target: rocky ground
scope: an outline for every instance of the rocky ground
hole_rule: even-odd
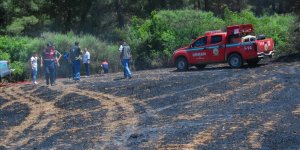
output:
[[[59,79],[56,86],[47,86],[42,83],[36,86],[30,85],[17,85],[0,88],[0,149],[134,149],[267,149],[300,149],[300,54],[289,57],[281,58],[276,61],[267,63],[263,62],[257,67],[252,68],[247,65],[240,69],[230,69],[227,64],[209,66],[201,70],[192,69],[186,72],[176,72],[174,68],[134,72],[134,77],[130,79],[122,79],[122,74],[96,75],[89,78],[82,78],[82,82],[76,83],[67,79]]]

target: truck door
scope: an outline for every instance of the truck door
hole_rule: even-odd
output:
[[[207,37],[202,37],[198,39],[190,45],[190,46],[187,50],[190,60],[190,63],[193,64],[197,64],[202,62],[206,62],[207,60],[207,52],[205,48],[205,47],[207,43]]]
[[[225,36],[223,35],[212,35],[209,40],[209,42],[206,47],[207,51],[208,51],[208,55],[210,62],[221,62],[225,61],[225,43],[224,45],[225,40]]]

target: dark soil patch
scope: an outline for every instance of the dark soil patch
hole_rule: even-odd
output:
[[[286,56],[282,56],[278,58],[275,60],[273,61],[276,62],[291,62],[300,61],[300,53],[295,53],[297,54],[293,54]]]
[[[26,92],[31,91],[35,89],[35,86],[33,85],[28,85],[21,87],[22,90]]]
[[[9,127],[14,126],[20,125],[29,114],[30,113],[30,109],[28,106],[28,105],[17,102],[13,103],[13,104],[6,107],[1,110],[0,111],[0,131]],[[0,134],[1,136],[1,131]]]
[[[100,106],[100,102],[98,100],[91,98],[87,96],[81,95],[75,93],[72,93],[65,95],[62,99],[56,102],[55,105],[56,106],[63,109],[70,110],[80,109],[83,110],[95,108]]]
[[[42,86],[40,87],[36,90],[33,92],[33,95],[48,102],[51,101],[55,100],[57,96],[61,95],[63,93],[60,91],[52,90],[45,86]]]
[[[6,103],[7,102],[9,101],[0,96],[0,106]]]

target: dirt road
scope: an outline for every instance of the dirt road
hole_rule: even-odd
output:
[[[173,68],[134,72],[134,79],[121,79],[122,73],[100,76],[100,75],[82,79],[81,83],[75,83],[67,79],[59,79],[56,86],[46,86],[40,83],[38,86],[24,85],[1,87],[0,92],[0,149],[113,149],[245,149],[300,149],[300,55],[293,58],[286,58],[281,61],[263,64],[253,68],[246,67],[239,69],[230,69],[227,64],[210,66],[202,70],[191,69],[187,72],[175,72]]]

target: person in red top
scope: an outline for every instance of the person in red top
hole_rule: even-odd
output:
[[[45,66],[44,67],[45,70],[46,84],[49,85],[49,81],[50,79],[50,83],[52,87],[54,84],[54,75],[55,63],[56,59],[55,54],[56,53],[53,47],[53,45],[50,41],[47,45],[47,46],[42,55],[41,60],[41,67]]]
[[[108,73],[109,69],[108,61],[107,60],[103,60],[101,64],[101,68],[103,69],[104,73]]]

